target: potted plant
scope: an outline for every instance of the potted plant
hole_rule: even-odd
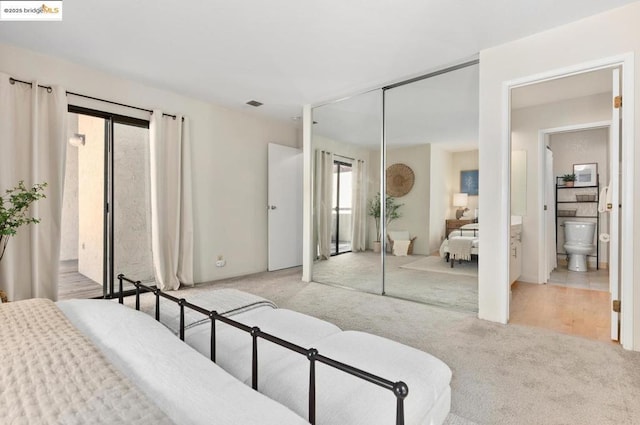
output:
[[[9,239],[17,233],[17,231],[21,226],[40,222],[38,218],[28,216],[28,209],[33,202],[46,197],[43,192],[48,183],[35,184],[32,188],[26,188],[23,181],[20,181],[16,187],[5,191],[5,196],[0,196],[0,261],[3,258]]]
[[[562,176],[562,180],[564,181],[566,187],[573,187],[576,179],[576,175],[573,173],[569,174],[566,174]]]
[[[376,226],[376,239],[373,243],[373,250],[377,253],[381,251],[381,228],[380,224],[381,212],[381,196],[379,192],[374,197],[368,201],[368,215],[374,218]],[[398,204],[394,197],[386,196],[385,201],[385,219],[386,229],[393,220],[401,217],[401,216],[398,210],[403,204]]]

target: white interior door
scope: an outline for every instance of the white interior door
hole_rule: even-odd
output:
[[[269,143],[268,150],[268,270],[272,271],[302,265],[303,195],[303,159],[302,150],[276,144]]]
[[[621,135],[620,131],[621,109],[612,101],[612,120],[610,134],[610,183],[609,190],[611,193],[611,206],[607,205],[607,209],[610,210],[609,231],[610,236],[609,255],[609,276],[611,300],[620,300],[620,277],[619,246],[621,240],[619,231],[620,219],[619,197],[620,189],[620,147]],[[619,329],[620,313],[611,310],[611,340],[619,340]],[[620,69],[612,69],[612,84],[613,98],[620,96]],[[601,182],[601,186],[607,184],[606,182]]]
[[[546,153],[545,168],[545,203],[546,207],[545,216],[545,248],[546,258],[545,262],[546,266],[545,275],[545,281],[549,280],[551,272],[557,267],[556,238],[556,227],[555,206],[555,179],[553,169],[553,153],[550,148],[545,148]]]

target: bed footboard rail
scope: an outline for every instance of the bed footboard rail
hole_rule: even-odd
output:
[[[152,292],[155,297],[155,319],[160,322],[160,297],[164,298],[177,304],[180,308],[180,321],[179,338],[184,341],[185,333],[185,307],[211,318],[211,361],[216,362],[216,340],[215,323],[219,321],[243,331],[250,335],[252,339],[252,388],[258,391],[258,340],[263,339],[279,346],[306,357],[309,362],[309,400],[308,419],[312,425],[316,424],[316,362],[318,362],[388,390],[396,397],[396,425],[404,425],[404,399],[408,396],[409,390],[407,384],[401,381],[394,382],[344,363],[322,355],[314,348],[305,348],[263,331],[258,327],[251,327],[219,314],[215,311],[211,311],[189,302],[185,299],[176,297],[166,293],[154,286],[148,286],[139,281],[134,281],[119,273],[119,303],[123,305],[123,281],[135,285],[135,309],[140,311],[140,292]]]

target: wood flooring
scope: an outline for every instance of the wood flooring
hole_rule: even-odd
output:
[[[571,334],[601,341],[611,342],[610,335],[610,292],[543,284],[532,284],[520,282],[515,282],[512,286],[512,298],[510,306],[510,323],[544,328],[567,334]]]
[[[77,260],[63,261],[60,263],[59,276],[58,299],[61,300],[78,298],[82,299],[99,297],[103,296],[103,289],[101,285],[78,272]]]

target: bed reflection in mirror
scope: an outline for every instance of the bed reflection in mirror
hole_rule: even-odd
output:
[[[477,185],[469,186],[462,176],[478,174],[478,65],[471,65],[390,89],[385,92],[386,165],[386,189],[398,206],[397,216],[389,223],[387,233],[394,246],[385,253],[385,294],[461,311],[477,312],[477,282],[479,235],[479,225],[476,221],[478,204]],[[392,169],[401,163],[413,171],[413,186],[405,193],[396,190],[397,181]],[[464,206],[454,201],[454,195],[461,195]],[[406,243],[398,243],[408,240],[411,250],[405,250]]]
[[[466,312],[478,312],[477,277],[480,230],[477,221],[478,195],[476,183],[471,191],[461,176],[466,174],[478,176],[478,64],[467,65],[408,84],[370,92],[313,109],[313,219],[315,260],[311,277],[314,281],[403,298]],[[465,194],[465,204],[460,208],[454,200],[454,194]]]

